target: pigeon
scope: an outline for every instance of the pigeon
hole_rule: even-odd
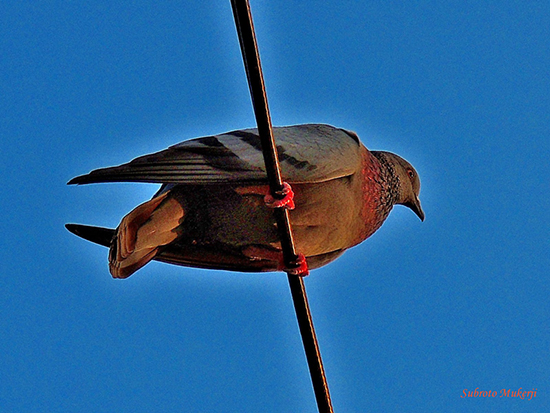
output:
[[[67,229],[82,238],[109,247],[109,268],[113,278],[126,278],[152,260],[200,268],[248,272],[280,271],[282,255],[277,228],[272,209],[266,204],[269,192],[260,141],[257,129],[245,129],[185,141],[159,152],[139,157],[119,166],[98,169],[70,180],[67,184],[85,184],[107,182],[142,182],[163,184],[152,199],[138,206],[124,217],[116,229],[67,223]],[[324,124],[306,124],[273,128],[283,180],[293,194],[289,214],[296,248],[305,258],[310,269],[318,268],[331,262],[378,230],[396,203],[409,207],[423,222],[424,214],[419,199],[420,183],[419,176],[411,164],[399,156],[389,152],[368,150],[360,141],[356,133]]]

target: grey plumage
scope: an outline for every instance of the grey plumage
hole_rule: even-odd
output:
[[[272,213],[264,204],[263,197],[267,192],[265,169],[259,140],[256,129],[247,129],[182,142],[163,151],[140,157],[120,166],[100,169],[71,180],[70,184],[129,181],[159,183],[164,184],[152,200],[140,205],[124,218],[116,230],[70,224],[66,227],[76,234],[97,243],[110,246],[110,269],[114,277],[125,278],[152,259],[188,266],[241,271],[271,271],[280,269],[280,247]],[[380,227],[395,204],[408,205],[422,220],[424,216],[418,197],[420,182],[415,169],[402,158],[388,152],[370,152],[361,143],[355,133],[327,125],[312,124],[274,128],[282,176],[294,188],[296,207],[290,214],[297,250],[305,254],[310,268],[322,266],[338,257],[347,249],[363,241]]]

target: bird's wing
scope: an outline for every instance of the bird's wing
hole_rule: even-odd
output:
[[[180,143],[160,152],[139,157],[123,165],[95,170],[87,174],[72,179],[68,184],[83,184],[105,182],[140,182],[186,184],[202,184],[241,183],[265,181],[266,176],[260,140],[256,129],[246,129],[213,136],[194,139]],[[309,124],[274,128],[274,136],[276,141],[283,179],[291,183],[306,183],[321,182],[353,174],[360,168],[361,159],[359,139],[355,133],[327,125]]]

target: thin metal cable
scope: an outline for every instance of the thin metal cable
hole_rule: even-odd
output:
[[[248,0],[231,0],[232,7],[247,76],[267,173],[268,180],[272,196],[276,198],[282,198],[281,192],[283,188],[279,162],[276,150],[267,98],[249,2]],[[287,275],[312,381],[319,412],[333,412],[331,400],[317,340],[313,325],[304,283],[302,277],[288,273]],[[295,250],[288,211],[283,208],[275,208],[274,213],[279,233],[284,261],[287,268],[296,268],[298,257]]]

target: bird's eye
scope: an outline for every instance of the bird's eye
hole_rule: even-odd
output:
[[[414,178],[414,171],[412,169],[408,169],[407,172],[409,176],[411,179]]]

